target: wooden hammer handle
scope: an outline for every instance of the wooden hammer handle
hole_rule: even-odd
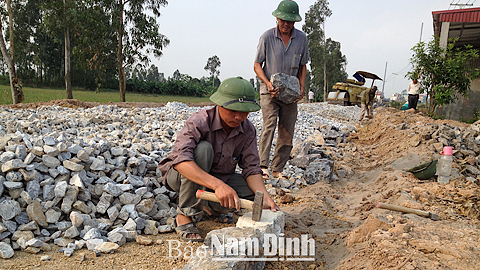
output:
[[[397,211],[407,213],[412,213],[421,216],[426,217],[430,217],[430,213],[426,211],[399,206],[385,203],[382,203],[378,202],[377,205],[378,208],[380,208]]]
[[[220,203],[220,202],[214,193],[202,190],[197,190],[196,195],[197,198],[214,202],[216,202]],[[253,202],[245,199],[241,199],[240,197],[240,206],[241,208],[253,210]]]

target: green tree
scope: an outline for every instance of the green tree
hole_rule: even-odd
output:
[[[212,86],[215,87],[215,78],[219,76],[220,72],[218,69],[221,65],[221,62],[218,56],[214,55],[214,56],[208,58],[206,66],[205,65],[204,70],[208,71],[210,74],[212,78]]]
[[[65,44],[64,42],[65,48],[64,46],[65,63],[64,68],[65,66],[65,84],[67,95],[67,99],[73,99],[73,95],[71,81],[71,52],[70,31],[70,27],[68,22],[70,21],[69,14],[72,11],[70,6],[76,2],[69,0],[63,0],[64,8],[64,19],[65,17],[64,26],[65,24],[64,31],[64,36]]]
[[[325,58],[325,47],[324,43],[325,39],[325,34],[323,28],[326,18],[332,16],[332,11],[329,9],[327,0],[317,0],[309,9],[305,15],[305,23],[301,29],[307,34],[311,62],[310,63],[312,78],[313,83],[317,89],[323,89]]]
[[[141,64],[137,64],[134,70],[132,75],[133,79],[141,81],[145,81],[146,79],[147,72]]]
[[[309,69],[307,69],[305,83],[305,88],[307,99],[308,97],[308,93],[311,89],[315,94],[317,94],[312,84],[311,79],[312,81],[311,74],[311,73]]]
[[[16,53],[15,62],[17,69],[17,74],[25,84],[34,84],[38,86],[49,85],[59,86],[64,78],[62,71],[64,67],[62,58],[64,49],[63,43],[64,37],[63,31],[56,24],[54,28],[50,28],[48,24],[53,10],[44,8],[45,2],[54,3],[50,0],[29,0],[25,1],[14,1],[15,5],[14,11],[15,23],[15,33]],[[63,5],[63,1],[57,1],[61,8]]]
[[[116,53],[117,41],[115,32],[113,29],[111,20],[109,15],[104,12],[103,7],[100,2],[93,0],[83,0],[83,2],[76,5],[76,12],[72,14],[72,18],[76,22],[74,28],[72,54],[76,66],[85,70],[90,70],[93,75],[94,84],[97,91],[99,90],[103,81],[110,77],[112,80],[116,75]],[[76,0],[77,3],[81,0]]]
[[[152,64],[148,70],[147,69],[146,80],[149,81],[153,81],[162,82],[165,80],[164,77],[163,73],[160,73],[158,67]]]
[[[6,6],[8,14],[9,26],[9,51],[7,50],[6,43],[5,39],[3,35],[3,25],[1,13],[0,16],[0,48],[2,52],[2,55],[7,64],[9,72],[10,84],[12,96],[12,100],[13,104],[19,103],[24,99],[22,88],[22,84],[17,76],[15,68],[15,44],[14,39],[15,35],[14,26],[13,12],[11,0],[6,0]]]
[[[471,63],[479,58],[479,51],[474,49],[469,45],[462,47],[455,47],[456,40],[450,40],[446,48],[440,47],[438,39],[434,38],[429,43],[419,42],[412,48],[413,54],[410,60],[413,69],[405,75],[411,79],[418,78],[422,85],[422,93],[426,91],[427,97],[427,108],[429,116],[435,116],[435,110],[438,105],[448,104],[456,100],[458,95],[466,96],[470,87],[471,80],[477,77],[480,72],[479,68],[473,68]]]
[[[260,90],[260,80],[257,75],[256,77],[255,75],[255,85],[254,87],[257,92],[261,91]],[[306,71],[308,72],[308,70]],[[306,74],[308,75],[308,73]],[[307,85],[306,86],[307,88]]]
[[[44,25],[46,29],[53,37],[57,37],[58,33],[63,33],[64,57],[64,76],[66,93],[68,99],[73,99],[71,73],[71,43],[70,30],[75,26],[76,22],[73,16],[76,12],[76,8],[80,1],[64,0],[42,0],[41,3],[42,10],[44,11]]]
[[[38,10],[38,5],[36,1],[29,0],[31,1],[13,1],[12,6],[13,11],[14,23],[15,47],[15,65],[16,73],[20,80],[25,84],[35,77],[34,70],[35,65],[34,63],[35,57],[39,51],[35,51],[35,42],[37,31],[39,32],[39,25],[40,13]]]
[[[111,17],[117,38],[117,60],[119,85],[121,101],[125,103],[126,83],[125,68],[137,62],[148,63],[148,55],[152,53],[157,57],[162,56],[162,49],[167,46],[170,42],[168,38],[159,32],[159,25],[155,19],[160,16],[160,8],[168,4],[166,0],[102,0],[105,9]]]
[[[326,65],[326,76],[327,82],[326,80],[327,89],[332,89],[332,86],[337,82],[342,82],[346,80],[348,76],[346,72],[346,68],[347,60],[345,56],[341,52],[341,47],[340,43],[335,41],[330,38],[326,39],[326,53],[325,57]]]
[[[302,29],[307,34],[309,45],[309,50],[311,62],[311,79],[310,88],[315,90],[315,100],[322,100],[327,95],[328,91],[336,82],[345,80],[348,76],[345,70],[347,61],[346,57],[341,52],[341,48],[340,43],[329,38],[325,40],[325,35],[323,27],[327,17],[332,15],[331,11],[328,7],[328,1],[324,0],[317,0],[309,9],[305,16],[305,23]],[[324,91],[317,91],[322,88]]]

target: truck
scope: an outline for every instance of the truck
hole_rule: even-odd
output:
[[[360,94],[365,90],[369,89],[369,87],[364,86],[366,79],[372,79],[371,87],[373,87],[375,80],[383,80],[375,74],[369,72],[363,71],[358,71],[352,76],[356,79],[348,79],[344,82],[338,82],[332,86],[332,91],[328,92],[327,101],[330,104],[337,104],[345,106],[360,105],[361,98]]]

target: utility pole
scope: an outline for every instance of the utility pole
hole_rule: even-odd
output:
[[[383,79],[382,92],[383,97],[384,95],[384,91],[386,78],[387,66],[388,62],[386,62],[384,74]]]
[[[420,37],[419,42],[423,41],[422,40],[423,26],[423,21],[421,25]]]
[[[394,75],[392,87],[392,92],[394,92],[394,89],[395,79],[398,74],[399,73],[391,73]]]

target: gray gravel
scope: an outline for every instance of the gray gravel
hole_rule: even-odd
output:
[[[119,108],[110,104],[87,109],[74,109],[55,106],[16,110],[0,107],[0,255],[5,259],[12,255],[10,247],[14,250],[22,249],[34,253],[39,252],[51,243],[61,246],[66,256],[71,256],[74,250],[85,247],[96,252],[109,252],[128,241],[134,240],[136,234],[154,234],[172,231],[171,220],[176,214],[175,193],[167,190],[161,183],[157,165],[173,147],[177,133],[191,114],[203,108],[172,102],[161,108]],[[327,130],[332,137],[344,137],[339,131],[351,132],[360,108],[334,106],[323,103],[300,104],[295,136],[296,141],[305,141],[317,130]],[[289,164],[284,172],[292,177],[291,181],[271,179],[268,183],[269,191],[275,192],[275,188],[294,189],[306,183],[302,178],[304,170]],[[250,113],[249,118],[257,128],[259,136],[262,126],[261,112]],[[323,162],[322,170],[329,171],[328,182],[332,176],[330,162]],[[107,249],[105,243],[110,243]]]

